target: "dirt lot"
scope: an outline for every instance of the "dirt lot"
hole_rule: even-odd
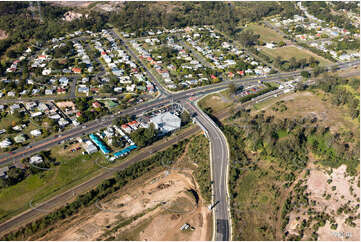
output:
[[[0,40],[6,39],[8,36],[8,35],[5,31],[0,29]]]
[[[79,7],[86,8],[93,2],[91,1],[54,1],[53,4],[56,5],[60,5],[66,7]]]
[[[358,177],[351,177],[346,175],[346,166],[342,164],[339,168],[335,169],[329,174],[325,170],[312,169],[309,177],[306,183],[307,187],[306,192],[310,193],[309,199],[315,201],[316,201],[315,205],[310,207],[319,212],[325,211],[327,213],[332,214],[332,216],[335,220],[337,225],[337,229],[331,229],[331,224],[327,221],[326,225],[319,228],[318,233],[318,240],[325,241],[351,240],[358,241],[360,238],[360,219],[354,220],[356,227],[351,227],[345,223],[345,219],[350,216],[358,216],[360,209],[358,208],[353,212],[347,214],[343,213],[339,214],[337,212],[338,209],[348,203],[347,207],[354,208],[360,203],[356,201],[360,196],[360,189],[357,185]],[[300,222],[308,216],[304,214],[305,209],[299,209],[301,210],[291,212],[290,219],[287,229],[290,233],[294,232],[296,228],[300,226]],[[328,194],[331,196],[328,198],[323,194]],[[296,217],[302,217],[297,221]],[[330,178],[333,182],[328,182]]]
[[[124,190],[115,194],[111,198],[97,202],[93,210],[85,217],[73,220],[62,229],[53,231],[44,236],[41,240],[104,240],[110,238],[118,240],[209,240],[211,235],[211,215],[201,198],[197,203],[194,195],[187,190],[192,189],[198,193],[197,186],[195,183],[190,171],[181,171],[174,170],[161,172],[152,177],[145,180],[141,178],[135,181],[136,183]],[[192,231],[180,231],[180,227],[185,223],[189,224],[195,229]]]

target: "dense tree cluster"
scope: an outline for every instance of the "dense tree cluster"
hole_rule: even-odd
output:
[[[53,165],[54,165],[56,160],[51,156],[51,152],[49,151],[42,151],[38,154],[44,159],[42,163],[36,165],[36,167],[32,165],[30,165],[29,160],[29,158],[24,159],[22,162],[25,166],[24,170],[19,168],[13,167],[11,167],[7,173],[7,178],[1,179],[0,180],[0,188],[3,188],[14,185],[22,181],[27,177],[30,175],[35,174],[41,172],[42,172],[46,169],[41,169],[42,168],[50,168],[52,164]]]
[[[163,26],[167,28],[192,26],[195,25],[214,25],[220,30],[230,35],[236,34],[239,30],[237,26],[241,23],[258,20],[265,16],[279,13],[282,9],[278,4],[269,2],[237,2],[233,3],[215,2],[186,2],[172,3],[172,8],[168,4],[170,3],[158,4],[156,9],[152,3],[138,2],[126,2],[124,8],[119,13],[115,13],[110,17],[110,21],[116,26],[140,33],[145,29]]]
[[[230,172],[229,177],[231,205],[235,210],[231,210],[235,225],[234,236],[239,240],[245,239],[244,226],[243,221],[252,215],[237,212],[239,208],[247,209],[247,202],[249,198],[245,198],[244,194],[253,194],[243,190],[248,178],[256,176],[257,180],[268,179],[267,174],[277,170],[276,176],[271,177],[276,182],[269,186],[275,197],[279,196],[281,187],[277,182],[282,181],[282,188],[289,188],[295,181],[298,175],[307,166],[309,152],[316,154],[321,164],[327,167],[337,167],[342,164],[346,164],[348,173],[356,176],[359,164],[359,144],[351,148],[344,135],[330,132],[328,127],[321,126],[315,118],[285,119],[276,119],[272,116],[265,117],[263,112],[253,116],[246,110],[237,111],[230,119],[231,124],[225,125],[222,129],[230,145]],[[284,230],[289,222],[289,212],[296,208],[310,205],[311,201],[305,191],[307,187],[302,184],[302,179],[292,188],[292,192],[285,202],[276,208],[276,212],[281,208],[281,229]],[[299,237],[293,239],[299,239],[303,237],[303,231],[315,221],[317,228],[324,225],[329,218],[332,225],[336,223],[326,213],[316,213],[312,218],[301,222]],[[262,212],[262,205],[251,200],[249,207]],[[265,226],[260,232],[264,237],[267,230]],[[266,163],[257,164],[261,160],[267,160]],[[317,232],[311,236],[317,239]],[[308,214],[315,212],[309,210]],[[267,164],[267,170],[263,167]],[[275,233],[270,229],[269,233]],[[351,143],[356,142],[352,139]],[[252,154],[257,153],[256,157]],[[254,193],[259,196],[258,192]]]
[[[159,137],[157,131],[154,126],[154,124],[150,124],[150,127],[148,128],[139,128],[131,133],[130,136],[134,143],[135,142],[136,143],[138,147],[144,147],[149,145],[159,139]]]
[[[332,2],[333,7],[335,10],[339,10],[344,9],[348,11],[351,11],[355,13],[360,14],[360,10],[358,4],[358,2],[356,1],[342,2],[344,1],[336,1]]]
[[[303,16],[304,14],[302,10],[297,7],[295,2],[286,1],[282,1],[281,3],[280,1],[281,8],[282,6],[282,11],[280,15],[283,18],[288,19],[293,18],[294,14],[295,15]]]
[[[280,68],[281,70],[286,71],[295,70],[299,68],[314,67],[318,66],[319,65],[319,61],[317,60],[312,56],[309,58],[302,58],[298,60],[294,57],[293,57],[288,60],[283,60],[281,56],[277,56],[274,61],[275,66]]]

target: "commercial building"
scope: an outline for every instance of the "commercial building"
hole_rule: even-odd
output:
[[[85,151],[89,154],[90,154],[94,153],[98,151],[97,147],[89,140],[87,140],[86,142],[85,140],[83,147]]]
[[[132,145],[128,146],[128,147],[121,150],[115,153],[113,157],[110,159],[113,160],[123,156],[127,154],[134,149],[138,148],[137,147],[136,145]]]
[[[92,141],[97,145],[104,154],[109,154],[110,152],[110,151],[107,147],[99,137],[93,134],[90,134],[89,136]]]
[[[151,118],[150,117],[150,122],[154,124],[156,129],[162,134],[165,134],[173,131],[180,128],[181,126],[181,119],[177,116],[169,112],[164,112],[166,113],[159,114]]]

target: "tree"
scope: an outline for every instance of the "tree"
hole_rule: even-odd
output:
[[[295,57],[292,57],[290,60],[290,67],[291,69],[295,69],[297,66],[297,62]]]
[[[237,91],[237,88],[235,84],[234,83],[233,81],[232,83],[230,83],[228,87],[229,87],[230,93],[233,95],[235,95]]]
[[[312,75],[307,71],[302,71],[301,74],[301,76],[305,78],[308,78]]]
[[[182,125],[185,125],[189,123],[191,119],[190,120],[190,116],[188,112],[184,111],[181,115],[181,121]]]
[[[278,68],[282,63],[281,56],[277,56],[275,59],[275,64]]]
[[[244,30],[238,36],[241,43],[244,47],[248,47],[254,45],[258,39],[259,39],[260,35],[254,34],[255,33],[251,30]]]
[[[316,68],[313,68],[313,73],[315,77],[320,76],[318,75],[325,71],[326,70],[322,67],[318,66],[314,67]]]
[[[9,185],[13,185],[18,183],[19,182],[24,179],[25,175],[25,171],[19,168],[12,168],[7,172]]]
[[[286,46],[286,43],[284,41],[280,41],[278,44],[279,48],[280,47]]]

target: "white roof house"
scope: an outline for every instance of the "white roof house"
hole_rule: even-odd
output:
[[[156,129],[157,129],[163,134],[174,131],[175,130],[180,128],[181,124],[181,119],[177,116],[169,112],[165,112],[165,113],[160,114],[151,118],[150,121],[150,122],[154,124]]]
[[[45,95],[52,95],[53,94],[53,90],[49,89],[46,89],[45,91]]]
[[[35,164],[33,163],[38,164],[39,164],[43,162],[43,158],[39,155],[36,155],[31,157],[29,163],[31,164]]]
[[[8,147],[13,143],[9,140],[11,139],[6,138],[8,139],[4,139],[4,140],[0,142],[0,148],[7,148]]]
[[[31,135],[37,137],[35,136],[40,136],[41,135],[41,131],[38,129],[30,131],[30,133]]]
[[[276,45],[273,43],[266,43],[265,47],[271,49],[273,49]]]
[[[69,125],[69,121],[65,120],[64,118],[60,118],[58,121],[59,126],[63,127],[67,125],[68,123]]]
[[[69,80],[68,79],[67,77],[62,77],[59,79],[59,83],[64,86],[68,85]]]

